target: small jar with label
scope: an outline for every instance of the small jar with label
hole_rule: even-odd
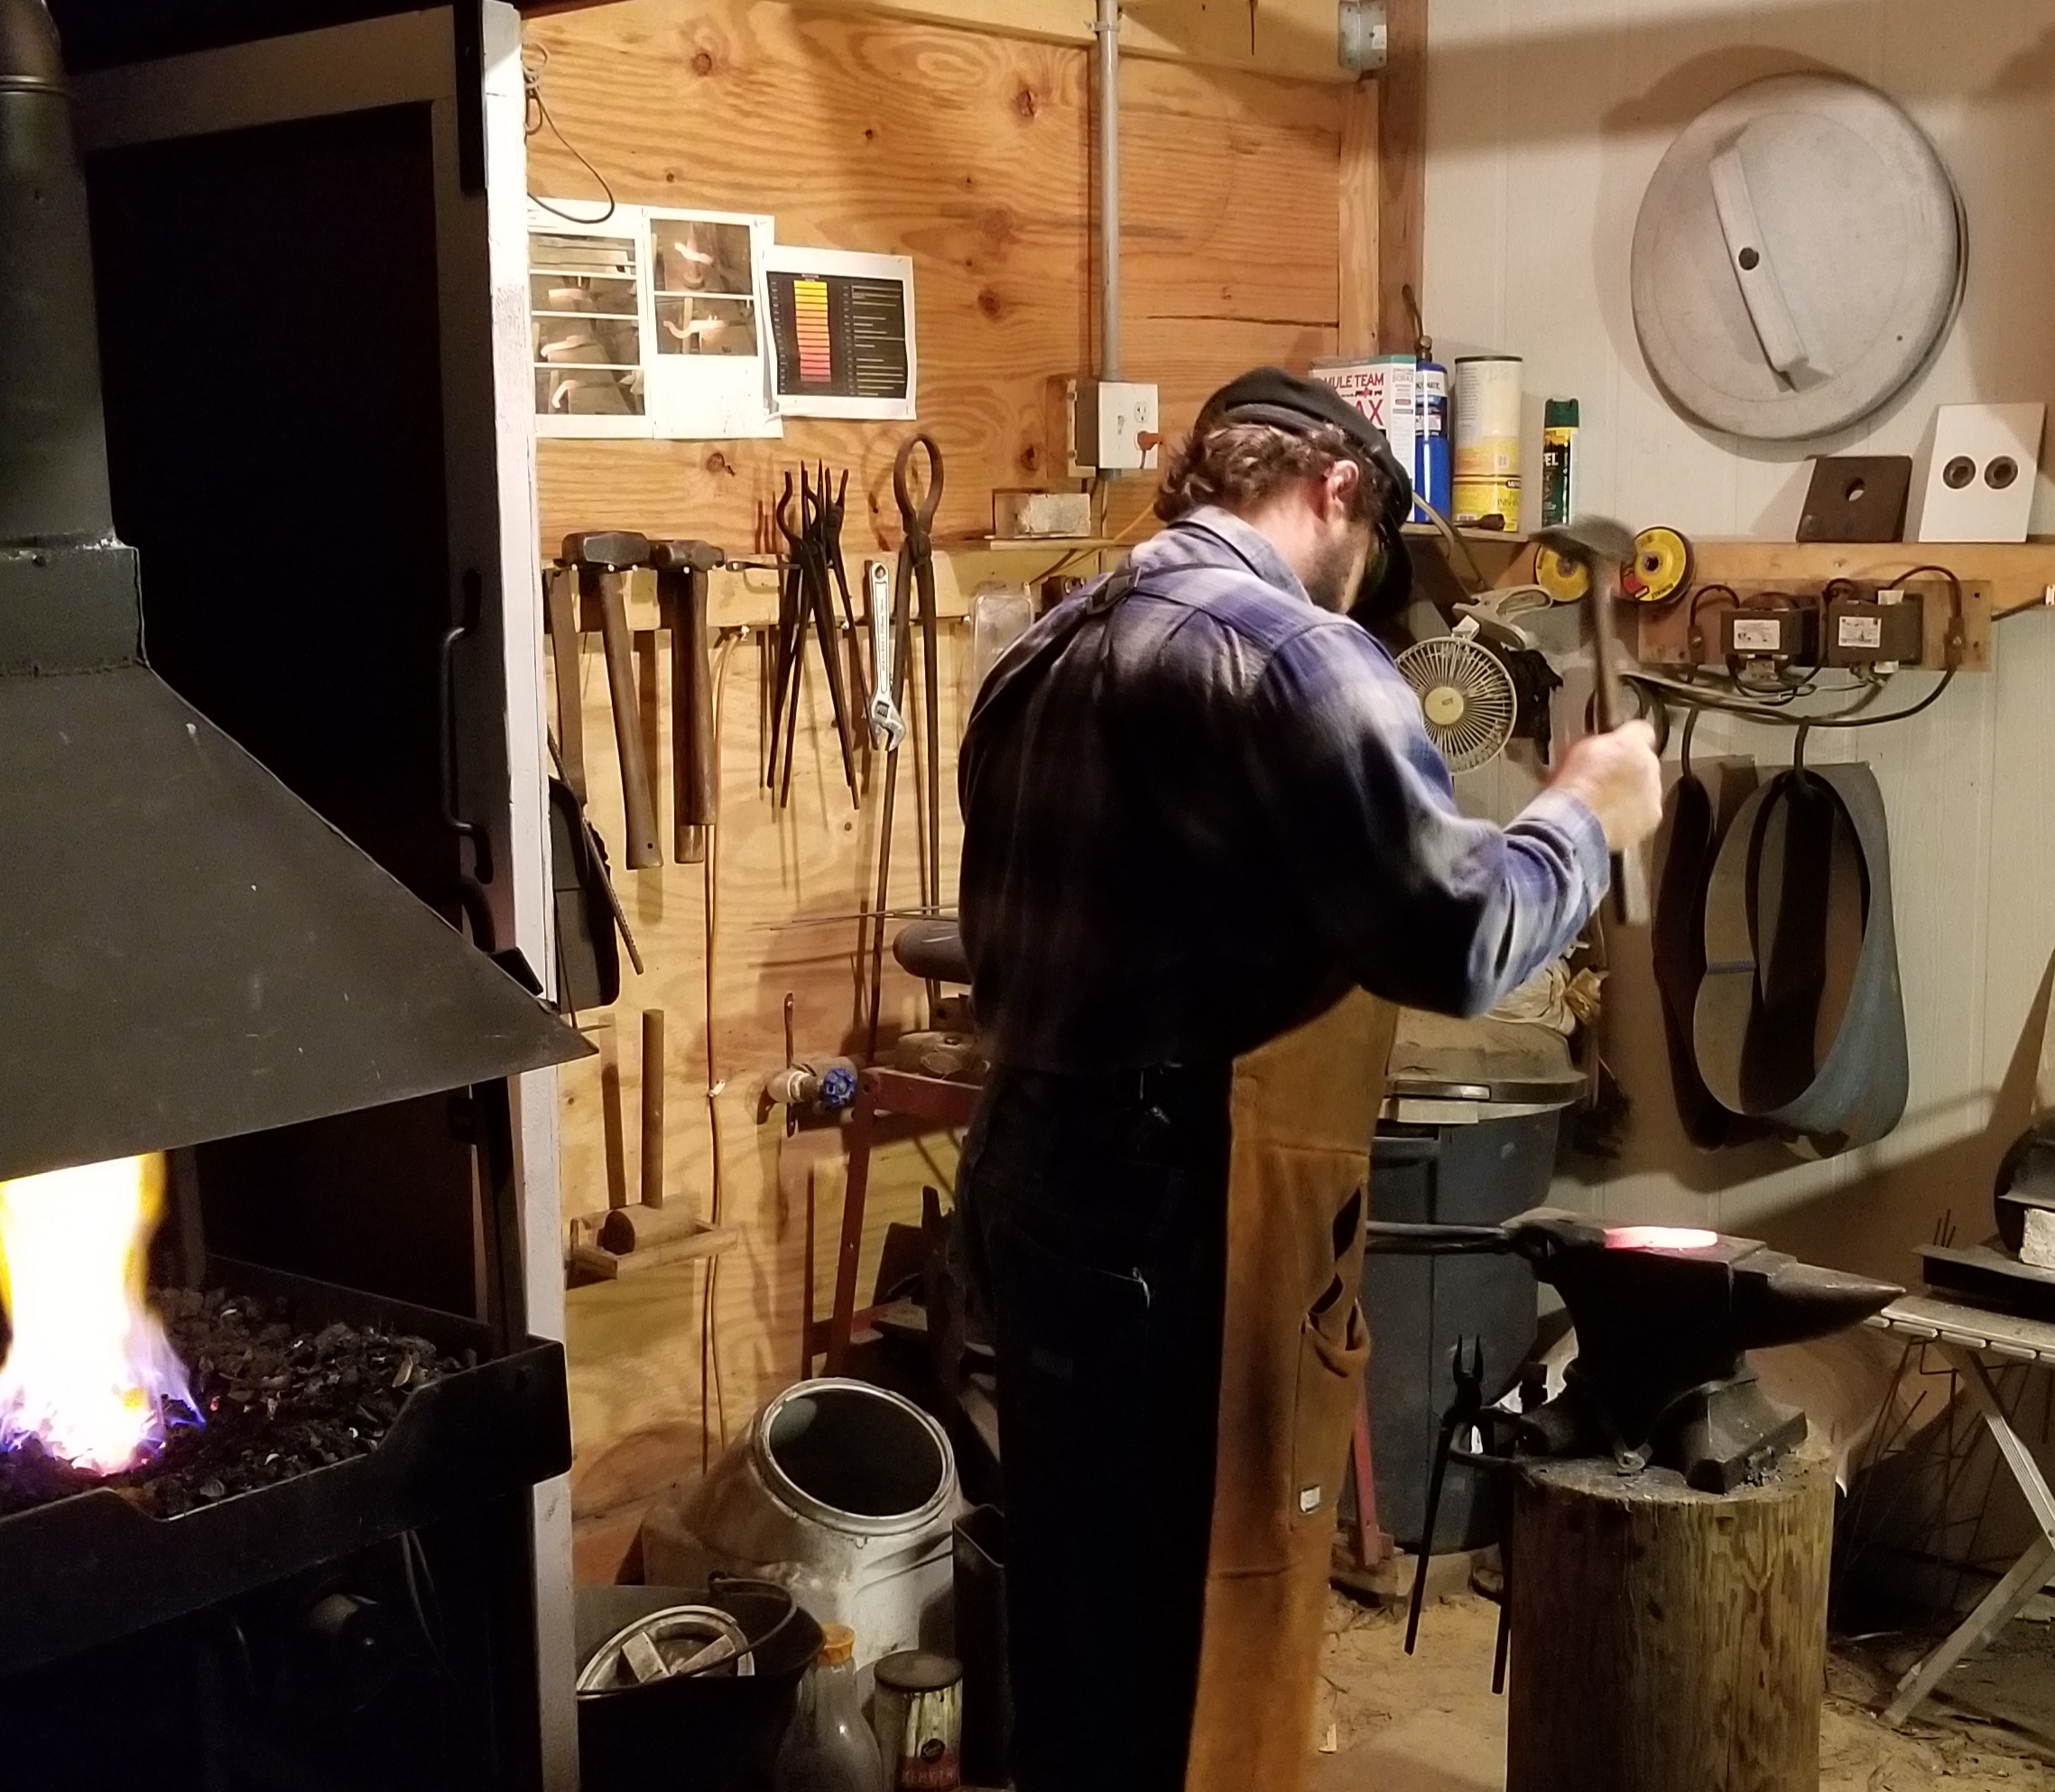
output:
[[[952,1658],[912,1649],[887,1656],[875,1665],[873,1722],[884,1765],[889,1792],[957,1792],[961,1786],[962,1668]]]

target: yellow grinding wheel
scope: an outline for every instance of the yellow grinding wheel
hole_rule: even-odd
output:
[[[1692,571],[1692,556],[1689,541],[1676,530],[1663,526],[1654,526],[1643,531],[1635,537],[1635,556],[1632,565],[1623,569],[1622,596],[1643,605],[1657,605],[1670,603],[1689,587]]]
[[[1535,583],[1549,593],[1553,601],[1560,604],[1574,603],[1581,599],[1588,589],[1588,571],[1581,562],[1570,559],[1546,546],[1536,550],[1534,572]]]

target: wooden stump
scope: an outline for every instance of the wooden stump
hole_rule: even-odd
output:
[[[1767,1484],[1719,1496],[1694,1492],[1668,1471],[1621,1477],[1608,1460],[1538,1464],[1516,1472],[1508,1575],[1511,1609],[1507,1792],[1817,1792],[1834,1485],[1824,1453],[1802,1446]]]

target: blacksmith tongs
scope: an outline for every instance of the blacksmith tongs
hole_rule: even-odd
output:
[[[896,658],[902,670],[907,669],[915,597],[922,646],[924,744],[916,736],[916,752],[921,756],[926,794],[924,823],[926,836],[921,894],[924,911],[933,915],[941,906],[940,856],[940,747],[938,626],[931,529],[944,487],[944,466],[940,450],[931,437],[921,431],[903,443],[894,460],[893,489],[904,531],[895,582],[894,610],[900,632]],[[919,504],[914,503],[909,476],[915,448],[924,451],[928,463],[927,486]]]

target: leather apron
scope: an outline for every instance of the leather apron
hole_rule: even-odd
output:
[[[1185,1792],[1293,1792],[1307,1769],[1337,1504],[1371,1341],[1357,1301],[1368,1196],[1369,1154],[1397,1010],[1357,990],[1318,1018],[1237,1058],[1232,1080],[1226,1301],[1217,1463],[1198,1688]]]

